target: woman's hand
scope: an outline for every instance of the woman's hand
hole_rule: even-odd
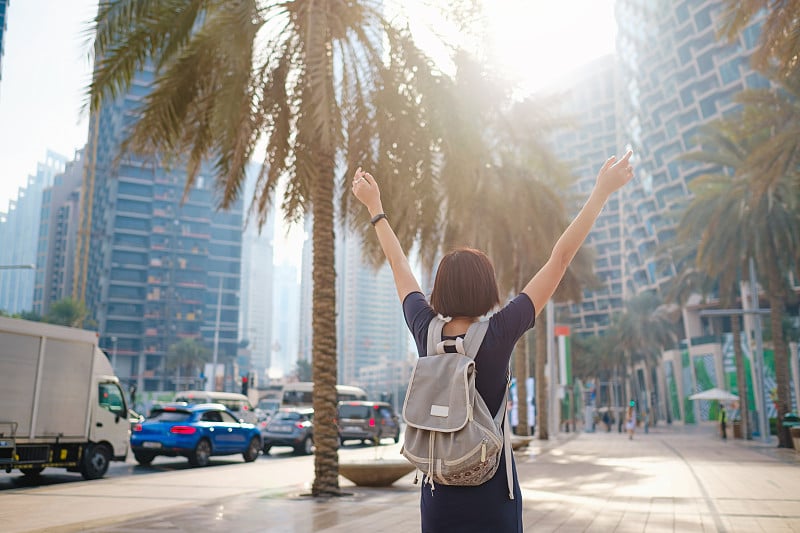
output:
[[[598,174],[596,182],[596,188],[606,196],[607,196],[623,186],[631,180],[634,174],[630,159],[633,151],[629,150],[621,159],[617,160],[616,156],[610,157],[603,165]]]
[[[383,212],[379,188],[375,180],[370,174],[365,172],[359,167],[355,172],[352,183],[352,189],[353,193],[360,202],[366,206],[371,216],[378,214]]]

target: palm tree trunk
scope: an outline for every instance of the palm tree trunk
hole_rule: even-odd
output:
[[[548,326],[545,312],[540,314],[537,318],[536,341],[535,388],[536,400],[536,424],[538,431],[538,436],[539,440],[548,440],[548,420],[547,383],[545,372],[545,367],[547,360],[547,330]]]
[[[788,357],[788,349],[784,337],[782,322],[784,310],[784,303],[780,290],[781,285],[780,273],[777,267],[777,261],[774,260],[774,253],[771,247],[767,245],[767,256],[772,255],[773,257],[767,257],[767,275],[768,295],[770,303],[770,320],[774,353],[775,375],[777,390],[776,406],[777,410],[777,420],[778,448],[793,448],[789,428],[782,425],[783,418],[790,410],[791,401],[789,384]]]
[[[517,434],[527,436],[530,434],[530,426],[527,405],[527,378],[529,374],[527,347],[527,336],[525,333],[518,341],[514,350],[514,372],[516,376],[517,413],[518,415]]]
[[[313,252],[313,266],[312,343],[313,355],[312,368],[314,417],[315,476],[312,486],[312,496],[340,495],[338,479],[338,435],[334,420],[336,413],[337,398],[336,394],[337,372],[336,306],[333,193],[334,181],[334,166],[332,157],[320,154],[318,162],[318,177],[315,181],[312,194],[313,224],[312,232]]]
[[[736,368],[736,378],[737,380],[740,410],[740,420],[742,435],[745,440],[752,440],[752,435],[750,426],[746,374],[746,370],[744,364],[744,359],[741,346],[741,331],[740,318],[734,314],[731,318],[731,328],[733,336],[733,345]]]

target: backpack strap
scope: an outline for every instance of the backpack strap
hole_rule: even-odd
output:
[[[451,345],[456,347],[456,351],[465,355],[474,360],[482,342],[488,330],[489,320],[479,321],[470,325],[463,339],[460,336],[455,339],[442,340],[442,333],[444,325],[450,320],[437,315],[431,321],[428,327],[427,344],[426,355],[440,354],[445,352],[445,346]]]
[[[507,483],[509,494],[509,499],[514,500],[513,472],[512,467],[512,459],[511,430],[507,411],[508,391],[509,389],[507,385],[502,405],[498,413],[498,417],[502,413],[504,419],[503,426],[505,461],[507,476]],[[495,419],[495,423],[497,423],[497,419]]]

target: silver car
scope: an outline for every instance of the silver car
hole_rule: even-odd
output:
[[[285,408],[278,411],[271,417],[262,432],[263,452],[267,455],[273,446],[290,446],[294,448],[296,454],[310,455],[313,451],[313,408]]]

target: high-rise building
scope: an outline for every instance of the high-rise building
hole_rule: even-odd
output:
[[[248,359],[240,370],[255,375],[259,385],[267,382],[269,369],[271,365],[273,322],[273,250],[274,214],[271,210],[263,227],[259,228],[256,219],[251,217],[243,229],[242,254],[239,338],[247,341],[246,351]],[[243,197],[244,201],[249,203],[252,198],[260,166],[252,163],[248,168],[248,174]]]
[[[300,286],[298,278],[298,270],[294,265],[287,263],[275,265],[274,270],[273,299],[272,355],[270,370],[276,375],[288,376],[292,373],[298,360],[299,346],[300,302]]]
[[[616,7],[618,30],[616,59],[604,57],[583,68],[559,88],[563,91],[562,111],[578,120],[578,129],[560,134],[553,143],[558,155],[571,163],[578,178],[576,187],[579,198],[585,198],[593,183],[600,163],[610,154],[619,154],[629,147],[634,148],[635,181],[609,200],[587,240],[596,250],[595,271],[605,286],[601,290],[584,291],[582,303],[569,305],[571,325],[577,333],[602,333],[614,312],[620,311],[626,299],[644,290],[664,290],[675,274],[669,263],[659,263],[658,251],[674,234],[674,221],[668,216],[671,209],[688,196],[688,182],[709,169],[682,158],[700,145],[697,136],[703,126],[735,110],[734,95],[744,89],[768,86],[768,82],[750,67],[749,60],[758,40],[759,24],[752,24],[732,45],[718,40],[716,33],[723,2],[719,0],[689,0],[681,1],[617,0]]]
[[[567,162],[577,179],[573,189],[580,204],[573,207],[575,214],[593,188],[599,167],[608,156],[622,151],[622,132],[617,117],[619,98],[618,68],[615,56],[609,55],[594,61],[582,68],[566,81],[560,93],[561,113],[575,121],[576,126],[555,136],[552,146],[559,158]],[[614,195],[600,214],[586,241],[595,251],[594,270],[603,288],[584,291],[581,303],[567,304],[572,330],[579,334],[599,334],[609,326],[611,316],[623,310],[623,272],[621,202],[620,195]]]
[[[666,287],[674,275],[673,269],[658,264],[658,248],[674,235],[674,223],[668,216],[670,209],[688,196],[688,184],[695,177],[709,171],[707,167],[681,157],[699,148],[698,134],[703,126],[732,112],[737,106],[732,97],[744,89],[768,86],[768,82],[750,67],[749,58],[756,46],[760,27],[758,21],[749,27],[731,45],[717,39],[723,4],[722,0],[682,0],[678,1],[618,0],[616,8],[618,27],[617,47],[620,60],[624,92],[621,120],[636,154],[636,181],[625,192],[623,223],[626,291],[630,294]]]
[[[46,160],[37,164],[36,174],[29,176],[26,186],[19,189],[16,201],[9,202],[8,212],[0,221],[0,265],[13,266],[36,265],[40,221],[42,213],[42,199],[43,191],[52,185],[56,175],[63,172],[67,161],[66,157],[48,150]],[[9,270],[0,270],[0,308],[11,313],[32,311],[36,274],[35,269],[14,268]]]
[[[304,222],[304,233],[306,237],[303,243],[301,262],[299,325],[298,351],[297,359],[311,363],[313,358],[312,353],[313,334],[312,323],[313,281],[312,275],[313,269],[313,245],[311,237],[312,227],[311,217],[307,216]],[[291,367],[293,371],[297,361],[293,361]]]
[[[9,8],[10,0],[0,0],[0,81],[2,81],[2,61],[4,53],[4,38],[7,30],[8,12]]]
[[[149,93],[154,77],[153,70],[148,68],[136,74],[129,92],[105,103],[90,119],[77,249],[75,297],[85,300],[100,333],[100,344],[111,354],[117,375],[125,382],[135,384],[140,391],[160,391],[200,385],[198,376],[182,376],[169,359],[170,347],[183,339],[195,339],[209,348],[217,362],[227,367],[224,389],[234,390],[233,370],[238,344],[239,300],[242,232],[242,203],[240,199],[229,211],[217,210],[218,198],[211,166],[204,166],[193,183],[186,187],[186,172],[174,161],[168,166],[157,157],[141,157],[119,151],[120,144],[127,134],[127,126],[135,121],[142,99]]]
[[[362,254],[361,237],[343,228],[336,240],[338,381],[342,384],[359,385],[365,388],[371,398],[379,398],[381,394],[388,394],[397,389],[397,384],[376,382],[360,375],[360,370],[375,365],[391,366],[395,362],[407,360],[408,342],[408,333],[390,267],[385,263],[377,270],[366,261]]]
[[[390,365],[397,361],[406,361],[408,357],[408,345],[409,337],[389,266],[385,264],[377,270],[363,258],[360,237],[340,225],[337,229],[335,254],[337,313],[337,376],[339,384],[365,386],[370,398],[379,398],[382,393],[391,394],[398,386],[394,382],[376,380],[376,373],[366,367],[377,365]],[[312,295],[311,272],[311,242],[309,238],[304,245],[301,275],[299,358],[311,362],[313,358],[312,351],[311,302]],[[387,376],[402,376],[402,372],[380,374]],[[363,377],[360,372],[361,368],[367,371]]]
[[[46,315],[52,303],[71,296],[75,253],[75,243],[79,213],[80,189],[84,172],[83,150],[77,150],[73,160],[67,163],[64,172],[55,176],[53,184],[43,191],[36,265],[36,275],[33,299],[33,311],[41,315]]]

